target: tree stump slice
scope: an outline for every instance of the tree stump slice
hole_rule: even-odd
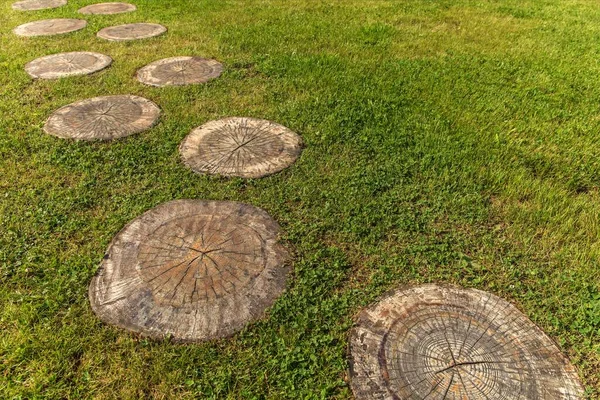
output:
[[[246,324],[259,318],[284,290],[289,269],[286,263],[289,254],[278,241],[280,227],[266,212],[253,206],[232,202],[192,200],[175,200],[160,205],[148,211],[128,224],[112,241],[103,260],[99,271],[90,284],[89,293],[92,308],[103,322],[154,338],[171,338],[175,341],[193,342],[229,336],[242,329]]]
[[[383,400],[426,399],[512,400],[546,400],[583,399],[583,390],[574,368],[549,337],[514,306],[494,295],[478,290],[436,285],[425,285],[395,291],[388,294],[377,304],[366,309],[361,313],[349,339],[351,385],[357,400],[376,399]]]
[[[20,11],[33,11],[40,10],[57,8],[63,6],[67,4],[67,0],[22,0],[24,1],[19,1],[12,4],[12,9]]]
[[[57,137],[88,141],[101,140],[110,140],[124,137],[150,129],[157,121],[160,114],[160,109],[156,104],[144,98],[130,95],[119,95],[97,97],[73,103],[63,107],[53,113],[48,119],[44,127],[44,132]]]
[[[97,33],[98,37],[111,41],[125,41],[143,39],[154,37],[161,35],[167,31],[167,28],[160,24],[148,23],[135,23],[131,24],[126,24],[104,28]]]
[[[166,86],[178,86],[204,83],[219,76],[222,72],[223,68],[222,64],[215,60],[207,59],[196,57],[181,56],[177,57],[168,58],[156,61],[138,70],[137,75],[137,79],[141,82],[148,85],[161,87]]]
[[[77,11],[82,14],[107,15],[116,14],[131,12],[136,10],[136,6],[132,4],[127,3],[113,2],[109,2],[105,3],[101,3],[85,6]]]
[[[47,20],[43,20],[35,21],[18,26],[12,31],[16,34],[20,36],[30,37],[55,35],[68,33],[83,29],[87,26],[87,22],[85,20],[75,19],[49,19]]]
[[[112,62],[112,58],[103,54],[90,52],[71,52],[67,53],[62,53],[45,56],[34,60],[25,65],[25,70],[32,78],[47,79],[55,79],[72,76],[83,75],[88,75],[96,72],[108,67]]]
[[[196,173],[205,174],[218,174],[224,176],[234,176],[246,178],[258,178],[273,174],[282,170],[294,163],[302,149],[302,139],[296,133],[285,127],[270,121],[252,118],[232,117],[209,122],[193,130],[183,141],[180,146],[180,152],[183,162]]]

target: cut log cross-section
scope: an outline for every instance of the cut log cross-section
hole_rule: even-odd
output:
[[[79,13],[84,14],[91,14],[106,15],[117,14],[135,11],[137,6],[128,3],[112,2],[107,3],[100,3],[87,6],[79,9]]]
[[[142,97],[130,95],[118,95],[114,96],[103,96],[79,101],[61,108],[53,113],[48,119],[44,127],[44,132],[57,137],[91,141],[96,140],[110,140],[124,137],[150,129],[158,120],[160,113],[159,107],[154,103]]]
[[[357,400],[376,399],[402,400],[409,399],[534,400],[555,400],[582,399],[583,391],[574,368],[562,354],[552,340],[516,308],[509,303],[491,294],[477,290],[435,285],[426,285],[396,291],[386,296],[376,305],[362,312],[357,325],[352,331],[350,337],[351,368],[350,373],[352,388]]]
[[[140,69],[137,73],[137,79],[141,82],[148,85],[161,87],[164,86],[179,86],[204,83],[219,76],[222,72],[223,68],[222,64],[215,60],[207,59],[197,57],[181,56],[179,57],[173,57],[156,61]]]
[[[177,200],[160,205],[133,221],[116,236],[108,250],[99,272],[90,285],[90,297],[93,309],[103,321],[156,338],[172,337],[176,341],[198,341],[231,335],[262,315],[284,289],[288,270],[286,249],[278,242],[279,226],[267,213],[255,207],[238,203],[194,200]]]
[[[67,0],[24,0],[14,3],[12,6],[13,9],[21,11],[32,11],[50,9],[57,8],[63,6],[67,4]]]
[[[62,19],[52,19],[35,21],[20,25],[13,30],[16,35],[28,37],[43,36],[56,35],[68,33],[83,29],[87,26],[87,22],[85,20],[75,19]]]
[[[124,41],[144,39],[161,35],[167,31],[166,27],[159,24],[147,23],[134,23],[132,24],[127,24],[102,28],[96,35],[101,38],[112,41]]]
[[[28,63],[25,67],[26,72],[33,78],[48,79],[55,79],[64,77],[91,74],[101,70],[107,67],[112,63],[112,59],[108,56],[99,53],[87,52],[69,52],[50,55],[38,58]]]
[[[180,146],[180,152],[184,163],[197,173],[206,174],[217,174],[225,176],[236,176],[246,178],[257,178],[266,176],[280,171],[294,163],[302,149],[302,140],[296,133],[281,125],[270,121],[252,118],[231,117],[207,123],[193,130],[184,140]]]

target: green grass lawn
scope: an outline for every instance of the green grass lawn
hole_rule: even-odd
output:
[[[406,283],[444,282],[491,291],[514,303],[551,336],[575,364],[592,400],[600,396],[600,3],[586,0],[164,0],[135,0],[138,12],[113,16],[88,16],[89,27],[76,33],[46,38],[19,38],[10,31],[19,24],[41,18],[78,17],[77,9],[93,1],[71,0],[67,6],[53,10],[26,13],[10,10],[11,0],[0,0],[0,398],[5,399],[167,399],[291,399],[352,398],[347,379],[346,338],[357,312],[387,290]],[[268,316],[229,339],[195,345],[177,345],[144,339],[101,323],[91,311],[86,290],[112,237],[129,221],[155,205],[180,197],[242,201],[265,209],[279,221],[294,252],[293,272],[286,292],[269,311]],[[248,116],[274,120],[301,134],[307,147],[296,164],[282,173],[256,181],[194,175],[180,163],[177,145],[191,129],[210,120],[230,116]],[[159,125],[147,132],[111,143],[78,143],[45,135],[41,129],[50,112],[73,101],[108,94],[138,94],[154,101],[164,110]],[[134,80],[134,71],[152,61],[175,55],[195,55],[220,60],[226,67],[222,77],[200,86],[161,88],[146,87]],[[95,75],[52,81],[32,81],[22,67],[32,59],[58,51],[99,51],[114,58],[113,66]],[[158,22],[170,28],[163,37],[127,43],[107,42],[94,37],[99,28],[125,22]]]

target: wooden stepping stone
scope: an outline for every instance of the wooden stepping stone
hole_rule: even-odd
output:
[[[217,174],[225,176],[236,176],[246,178],[260,178],[278,172],[293,164],[302,151],[302,140],[296,133],[281,125],[265,120],[250,118],[232,117],[209,122],[193,130],[183,141],[180,146],[180,152],[184,163],[195,172],[202,174]]]
[[[575,369],[561,353],[552,340],[514,306],[491,294],[477,290],[435,285],[425,285],[395,291],[385,296],[379,303],[364,310],[359,316],[357,326],[351,331],[349,348],[351,355],[350,373],[352,389],[357,400],[376,399],[400,400],[409,399],[534,400],[582,399],[583,391]]]
[[[25,65],[25,70],[32,78],[49,79],[54,79],[71,76],[92,74],[109,66],[112,62],[112,58],[103,54],[90,52],[71,52],[45,56],[34,60]]]
[[[15,10],[24,11],[31,11],[49,9],[57,8],[67,4],[67,0],[23,0],[12,4],[12,8]]]
[[[167,28],[159,24],[149,23],[134,23],[132,24],[128,24],[115,26],[104,28],[97,33],[97,36],[104,39],[112,41],[124,41],[142,39],[158,36],[166,32]]]
[[[142,83],[153,86],[177,86],[204,83],[219,76],[223,69],[223,65],[215,60],[206,59],[198,57],[184,57],[174,57],[156,61],[138,70],[137,75],[137,79]]]
[[[144,98],[131,95],[108,96],[97,97],[73,103],[63,107],[53,113],[45,123],[44,132],[57,137],[88,141],[99,140],[110,140],[124,137],[150,129],[157,121],[160,114],[160,109],[156,104]]]
[[[50,19],[46,20],[41,20],[28,23],[18,26],[13,31],[16,35],[28,37],[43,36],[63,34],[80,30],[86,27],[88,23],[84,20],[76,19]]]
[[[78,10],[79,13],[84,14],[107,15],[131,12],[136,10],[136,6],[128,3],[112,2],[106,3],[100,3],[87,6],[82,8]]]
[[[170,337],[176,341],[191,342],[228,336],[240,330],[250,322],[259,318],[284,290],[289,269],[285,264],[289,254],[278,241],[280,227],[266,212],[253,206],[232,202],[192,200],[178,200],[168,202],[148,211],[128,224],[112,241],[103,260],[99,271],[90,284],[89,293],[92,309],[104,322],[154,338]]]

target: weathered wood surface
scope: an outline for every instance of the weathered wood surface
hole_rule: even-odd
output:
[[[203,174],[217,174],[225,176],[235,176],[247,178],[257,178],[269,175],[280,171],[294,163],[302,149],[302,140],[296,133],[281,125],[265,120],[250,118],[233,117],[209,122],[193,130],[183,141],[180,146],[180,152],[183,162],[195,172]]]
[[[248,323],[262,316],[266,310],[284,290],[289,268],[286,264],[288,253],[278,240],[280,232],[279,225],[263,210],[242,203],[193,200],[176,200],[158,206],[132,221],[114,238],[108,249],[98,273],[91,282],[89,293],[92,309],[104,322],[155,338],[171,337],[175,341],[191,342],[227,336],[239,331]]]
[[[16,27],[13,31],[16,35],[28,37],[45,36],[63,34],[80,30],[86,27],[88,23],[84,20],[76,19],[49,19],[45,20],[42,20],[30,22]]]
[[[160,113],[159,107],[151,101],[141,97],[129,95],[119,95],[115,96],[103,96],[76,102],[61,108],[53,113],[48,119],[44,127],[44,132],[57,137],[91,141],[96,140],[110,140],[124,137],[150,129],[158,120]]]
[[[24,11],[31,11],[49,9],[57,8],[63,6],[67,4],[67,0],[22,0],[12,4],[12,8],[15,10]]]
[[[132,24],[127,24],[102,28],[97,34],[98,37],[112,41],[124,41],[144,39],[158,36],[166,32],[167,28],[162,25],[153,23],[134,23]]]
[[[69,52],[50,55],[38,58],[26,64],[25,69],[28,74],[33,78],[46,79],[55,79],[64,77],[91,74],[101,70],[107,67],[112,63],[112,59],[108,56],[99,53],[87,52]]]
[[[451,399],[488,400],[549,400],[582,399],[583,391],[574,368],[553,342],[532,322],[515,307],[500,298],[485,292],[447,286],[425,285],[395,291],[387,295],[377,304],[363,311],[350,335],[349,349],[351,358],[350,367],[351,385],[357,400]]]
[[[100,3],[86,6],[78,10],[79,13],[84,14],[109,15],[113,14],[117,14],[135,11],[137,6],[128,3],[114,2],[108,2],[106,3]]]
[[[137,73],[137,79],[142,83],[153,86],[177,86],[204,83],[219,76],[222,72],[223,68],[222,64],[215,60],[207,59],[196,57],[181,56],[164,59],[156,61],[140,69]]]

